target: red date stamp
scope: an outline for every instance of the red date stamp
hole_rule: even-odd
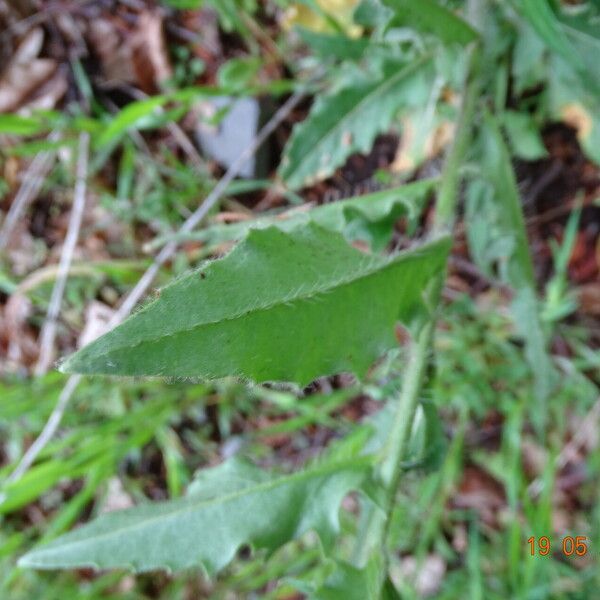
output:
[[[587,536],[565,536],[561,541],[559,551],[566,556],[583,556],[588,553]],[[548,556],[552,551],[552,542],[548,536],[535,537],[533,536],[526,541],[529,545],[531,556]]]

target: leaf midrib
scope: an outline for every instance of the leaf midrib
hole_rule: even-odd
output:
[[[100,356],[107,355],[117,350],[133,349],[142,345],[158,341],[164,338],[196,330],[205,327],[237,320],[258,312],[271,310],[278,306],[305,301],[319,295],[323,295],[367,278],[376,273],[384,271],[391,266],[395,266],[400,263],[412,261],[419,256],[419,250],[429,250],[439,244],[439,241],[414,249],[409,249],[394,256],[386,257],[381,257],[374,255],[364,257],[366,266],[362,268],[359,275],[351,273],[334,281],[326,280],[324,286],[316,286],[304,292],[301,287],[293,291],[288,295],[267,303],[256,305],[249,309],[240,311],[217,319],[198,322],[188,327],[177,329],[170,332],[146,337],[132,344],[123,344],[101,352]]]
[[[198,503],[193,503],[169,513],[150,518],[146,520],[102,533],[83,539],[55,545],[49,545],[34,552],[32,556],[46,554],[88,543],[92,540],[97,541],[103,538],[109,538],[138,528],[145,528],[154,522],[158,522],[164,519],[173,517],[214,505],[230,502],[247,495],[263,492],[267,492],[279,486],[323,475],[328,473],[347,469],[350,467],[354,470],[360,467],[367,467],[373,462],[373,457],[368,455],[358,457],[335,463],[278,477],[259,484],[253,487],[247,487],[232,493],[206,500],[202,500]]]

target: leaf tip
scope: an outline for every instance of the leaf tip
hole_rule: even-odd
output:
[[[17,562],[17,566],[20,568],[34,568],[37,566],[34,561],[31,560],[32,553],[34,556],[35,554],[36,553],[29,552],[19,558]]]
[[[73,373],[70,366],[71,358],[72,354],[71,356],[60,359],[56,364],[56,369],[61,373],[68,374]]]

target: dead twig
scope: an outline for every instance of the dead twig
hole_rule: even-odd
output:
[[[258,134],[254,140],[234,162],[204,201],[182,226],[180,232],[184,234],[193,230],[204,218],[221,197],[247,160],[253,156],[270,135],[304,97],[304,91],[298,91],[291,96],[278,110]],[[5,482],[5,486],[19,480],[27,471],[34,462],[39,454],[52,438],[59,426],[70,399],[82,378],[82,375],[72,375],[68,380],[53,411],[39,436],[26,452],[17,466]],[[133,288],[109,323],[108,328],[114,327],[126,317],[146,292],[163,264],[175,254],[179,243],[173,240],[161,250],[152,264],[143,275],[137,285]],[[6,494],[0,494],[0,505],[3,501]]]
[[[41,188],[54,162],[55,153],[51,151],[46,151],[37,155],[31,163],[23,177],[23,181],[15,198],[10,207],[0,231],[0,250],[7,246],[11,235],[11,233],[27,207],[38,195]],[[59,132],[52,132],[47,141],[54,142],[59,139]]]
[[[15,469],[7,478],[5,483],[5,487],[19,480],[27,471],[40,453],[53,437],[61,421],[69,401],[73,393],[81,380],[82,375],[73,375],[68,379],[66,384],[62,390],[57,403],[43,429],[40,434],[28,449]],[[0,495],[0,505],[3,503],[7,495],[3,491]]]
[[[76,171],[76,180],[73,201],[73,205],[65,241],[62,249],[57,277],[52,293],[45,321],[40,336],[40,352],[34,371],[35,376],[40,376],[46,373],[51,366],[54,349],[58,317],[74,253],[78,240],[86,202],[88,162],[90,137],[88,133],[81,133],[79,139],[78,155]]]

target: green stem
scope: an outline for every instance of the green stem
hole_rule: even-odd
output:
[[[403,460],[404,460],[419,399],[419,395],[428,361],[434,326],[434,319],[431,319],[423,326],[411,348],[404,381],[398,401],[396,413],[388,439],[380,472],[381,479],[387,491],[386,504],[391,505],[401,474]]]
[[[405,457],[419,400],[419,396],[427,367],[435,324],[435,320],[432,316],[421,328],[410,350],[409,360],[405,370],[403,383],[397,403],[397,409],[382,457],[379,473],[379,478],[384,490],[383,505],[379,508],[370,510],[364,520],[358,546],[353,561],[359,566],[364,566],[375,549],[383,549],[402,472],[402,463]],[[437,305],[444,278],[439,275],[432,294],[435,305]]]
[[[364,566],[372,553],[378,551],[385,553],[385,543],[396,494],[401,479],[402,467],[410,437],[421,389],[428,364],[436,321],[435,315],[445,280],[445,273],[441,273],[434,283],[430,297],[432,309],[431,319],[422,326],[410,350],[409,361],[405,370],[402,388],[398,400],[394,420],[383,455],[379,475],[384,490],[383,507],[370,509],[364,517],[354,558],[355,565]],[[454,222],[460,179],[460,168],[463,163],[470,138],[471,130],[480,90],[479,79],[479,43],[475,43],[470,50],[467,77],[455,138],[446,158],[439,190],[432,236],[436,237],[451,230]],[[483,13],[482,4],[486,0],[470,0],[469,5],[470,13],[477,24],[481,22],[477,17]]]
[[[471,136],[472,122],[480,91],[479,78],[479,43],[471,49],[469,60],[469,73],[455,137],[445,160],[437,199],[433,230],[434,235],[438,235],[444,232],[451,230],[454,223],[460,178],[460,168],[463,162]]]

